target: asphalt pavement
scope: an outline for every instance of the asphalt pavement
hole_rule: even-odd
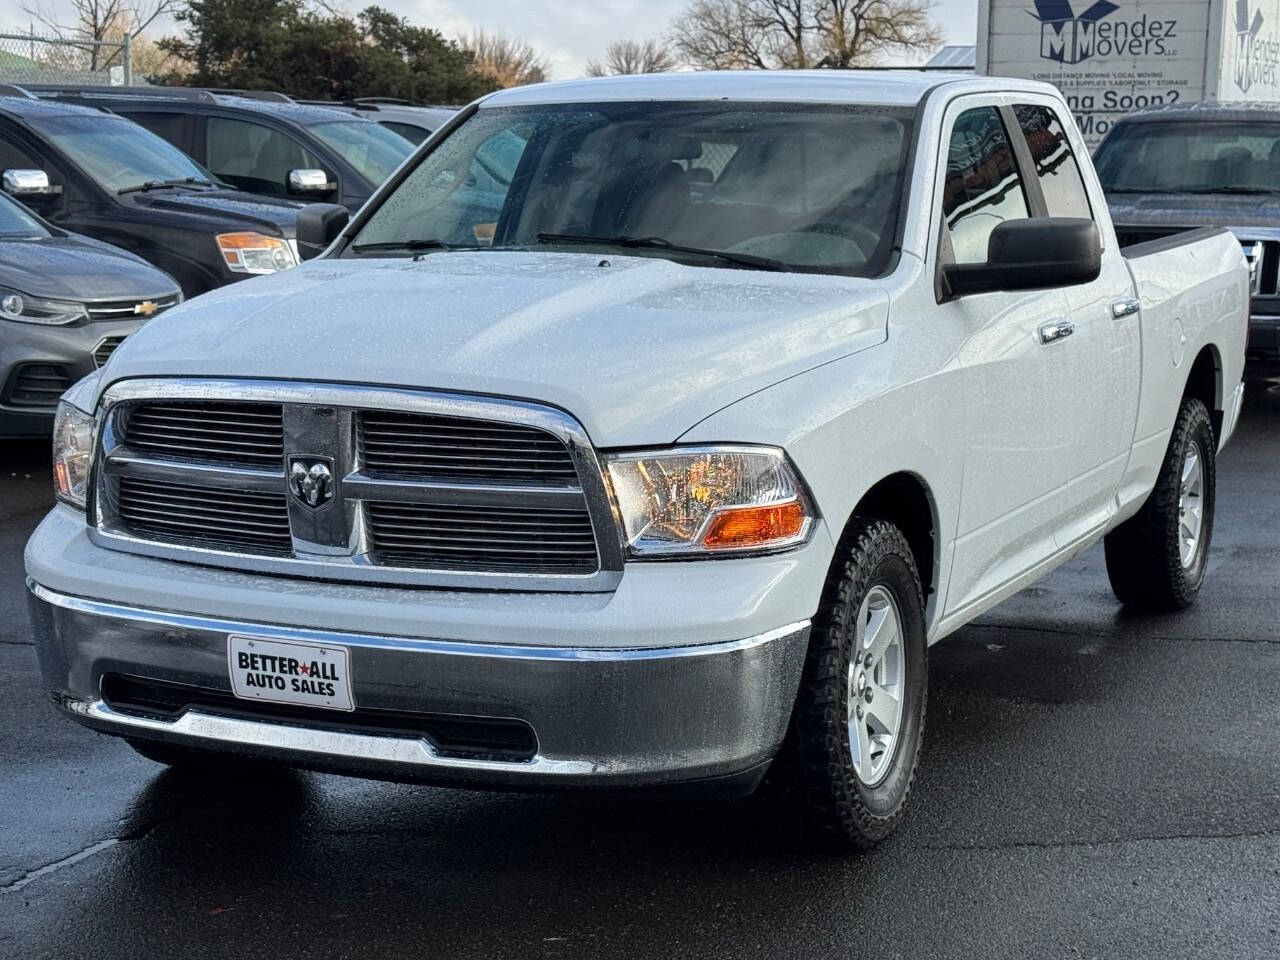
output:
[[[1276,958],[1280,949],[1280,388],[1252,394],[1238,437],[1220,461],[1217,522],[1206,585],[1195,608],[1177,616],[1142,618],[1121,613],[1108,588],[1098,547],[931,650],[929,713],[923,762],[903,829],[869,855],[836,854],[803,838],[762,802],[625,795],[554,796],[452,791],[281,771],[226,777],[172,773],[134,754],[126,745],[59,719],[43,693],[26,615],[21,559],[22,544],[50,503],[46,445],[8,443],[0,454],[0,956],[19,958],[664,958]]]

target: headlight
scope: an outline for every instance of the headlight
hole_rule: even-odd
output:
[[[295,266],[297,259],[287,240],[252,232],[217,234],[216,240],[227,268],[234,273],[269,274]]]
[[[0,288],[0,318],[21,322],[51,325],[68,324],[87,317],[86,308],[81,304],[33,297],[13,290]]]
[[[94,436],[95,418],[66,402],[61,402],[57,409],[53,434],[54,476],[55,494],[60,501],[83,510],[85,509]]]
[[[779,549],[805,541],[815,516],[799,481],[782,450],[765,447],[711,447],[615,454],[606,457],[605,464],[621,517],[629,553],[635,556],[720,553]]]

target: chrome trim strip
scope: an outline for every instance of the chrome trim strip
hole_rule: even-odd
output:
[[[373,634],[360,634],[210,618],[197,615],[152,610],[62,594],[29,579],[26,586],[38,599],[58,607],[90,615],[135,621],[179,629],[227,633],[266,634],[296,641],[414,652],[427,652],[462,656],[543,661],[632,661],[710,656],[747,650],[809,629],[810,619],[802,620],[744,639],[652,648],[604,648],[558,647],[477,643],[439,639],[415,639]]]
[[[342,484],[347,497],[364,500],[413,502],[421,504],[461,504],[475,506],[499,506],[512,503],[512,498],[518,498],[520,506],[566,509],[580,508],[583,501],[583,489],[577,486],[568,486],[558,489],[486,484],[469,484],[465,485],[371,478],[359,472],[352,472],[342,479]]]
[[[141,378],[112,384],[99,401],[100,437],[91,484],[90,539],[100,546],[135,554],[261,573],[336,581],[405,586],[559,592],[607,592],[615,590],[622,576],[624,556],[620,529],[597,455],[583,427],[563,410],[530,402],[402,388],[292,381],[173,378]],[[316,555],[274,557],[150,540],[133,535],[114,523],[108,476],[115,469],[111,462],[119,455],[129,462],[125,469],[151,470],[155,463],[119,447],[115,411],[120,404],[145,400],[228,400],[449,415],[531,426],[544,430],[564,442],[575,464],[581,488],[517,488],[519,498],[548,496],[543,506],[563,505],[571,495],[575,506],[585,501],[596,541],[599,568],[594,573],[551,573],[445,569],[378,565],[365,553],[335,557]],[[256,483],[257,471],[207,466],[218,477]],[[358,467],[342,483],[377,484],[381,492],[397,492],[396,481],[373,481],[361,474]],[[366,547],[359,499],[353,491],[348,500],[356,508],[357,549]],[[460,497],[487,490],[482,485],[457,485]],[[272,478],[270,490],[285,490]],[[193,474],[185,463],[180,468],[189,478]],[[455,503],[472,502],[464,499],[449,499]]]
[[[286,495],[283,471],[259,470],[248,468],[198,463],[158,460],[137,454],[123,445],[113,449],[109,457],[104,460],[103,471],[106,475],[192,484],[205,484],[232,489]]]
[[[174,720],[161,720],[118,712],[101,700],[86,701],[64,697],[60,704],[70,713],[116,727],[261,748],[272,748],[336,758],[455,770],[486,771],[498,770],[511,774],[542,774],[581,775],[594,773],[600,765],[594,761],[551,759],[538,754],[528,760],[477,760],[439,755],[425,739],[378,736],[234,718],[190,709]]]

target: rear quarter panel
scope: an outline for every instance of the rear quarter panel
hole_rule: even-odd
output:
[[[1179,242],[1144,244],[1124,252],[1141,303],[1142,385],[1133,452],[1121,493],[1122,517],[1136,510],[1154,484],[1193,364],[1203,349],[1211,352],[1216,370],[1215,410],[1226,411],[1243,372],[1248,321],[1249,277],[1239,243],[1226,229]]]

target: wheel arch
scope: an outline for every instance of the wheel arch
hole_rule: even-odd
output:
[[[858,500],[841,531],[841,539],[855,518],[868,518],[884,520],[893,524],[901,530],[911,549],[921,581],[927,611],[932,611],[937,603],[940,584],[941,553],[938,542],[939,520],[937,503],[929,484],[918,473],[904,470],[887,475],[871,486]]]
[[[1189,368],[1182,398],[1193,398],[1201,400],[1209,412],[1216,439],[1221,437],[1224,407],[1222,361],[1216,346],[1211,343],[1202,347]]]

